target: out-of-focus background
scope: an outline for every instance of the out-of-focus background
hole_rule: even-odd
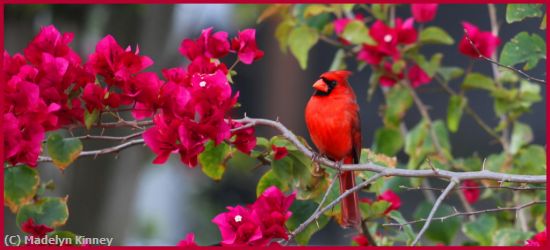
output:
[[[278,20],[273,19],[257,24],[255,20],[265,5],[182,4],[178,5],[6,5],[5,10],[5,48],[11,54],[22,51],[42,26],[53,24],[62,32],[73,32],[76,36],[71,46],[85,59],[92,52],[97,41],[107,34],[112,34],[123,47],[139,45],[142,54],[150,56],[156,62],[150,70],[157,72],[164,68],[185,65],[186,61],[177,51],[182,38],[197,38],[202,28],[213,26],[215,30],[224,30],[233,35],[240,30],[250,27],[256,28],[258,47],[265,51],[265,56],[252,65],[238,65],[234,86],[240,93],[241,106],[234,117],[240,117],[245,111],[249,117],[277,118],[296,133],[307,138],[307,132],[303,118],[304,107],[312,92],[311,85],[329,67],[336,49],[321,42],[311,50],[308,70],[302,71],[293,56],[281,52],[274,34]],[[183,166],[175,156],[165,165],[152,165],[153,154],[146,148],[134,147],[121,152],[116,158],[112,155],[101,156],[94,160],[84,159],[78,160],[62,173],[51,165],[40,165],[41,180],[54,180],[57,188],[50,194],[60,196],[68,195],[70,216],[65,229],[87,237],[114,237],[114,245],[174,245],[189,232],[196,232],[198,244],[214,244],[219,241],[218,229],[210,220],[229,205],[252,203],[255,199],[255,184],[267,167],[252,171],[244,171],[237,166],[229,168],[221,182],[212,181],[199,170]],[[484,30],[490,30],[487,5],[440,5],[434,24],[444,27],[457,42],[463,34],[461,21],[472,22]],[[361,107],[363,147],[372,146],[374,130],[383,124],[378,113],[384,99],[379,89],[370,102],[365,101],[370,70],[366,69],[353,75],[350,80],[357,94]],[[470,116],[464,115],[459,132],[450,135],[454,156],[468,156],[475,152],[482,156],[499,151],[499,145],[491,142],[491,138],[477,126]],[[419,94],[429,106],[432,117],[441,118],[446,116],[448,96],[437,88],[436,84],[429,84],[418,89]],[[534,105],[532,111],[521,120],[532,126],[537,144],[546,145],[546,97],[543,101]],[[503,43],[522,30],[546,35],[538,29],[539,19],[511,24],[504,23],[505,5],[497,5],[498,15],[501,26],[500,36]],[[334,245],[349,244],[351,232],[342,230],[333,223],[313,237],[311,244]],[[469,96],[470,105],[489,123],[496,126],[498,120],[493,111],[492,99],[482,92],[471,92]],[[460,54],[456,46],[428,46],[422,50],[428,55],[438,52],[444,52],[443,63],[466,67],[471,60]],[[406,192],[401,210],[405,217],[410,216],[414,208],[423,197],[421,192]],[[15,224],[15,216],[5,207],[4,214],[6,234],[20,233]],[[410,127],[420,120],[419,113],[412,108],[404,120]],[[491,67],[487,62],[475,62],[475,70],[491,76]],[[529,73],[539,78],[546,78],[545,61]],[[396,16],[407,17],[411,15],[409,5],[399,5]],[[266,136],[274,135],[272,130],[260,128],[256,134]],[[102,144],[86,142],[85,150],[100,148]],[[480,202],[479,208],[490,205]],[[399,154],[400,162],[407,160]]]

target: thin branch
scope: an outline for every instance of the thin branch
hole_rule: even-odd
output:
[[[518,206],[512,207],[496,208],[481,210],[470,212],[455,212],[451,214],[444,216],[433,218],[431,220],[438,220],[443,221],[452,217],[461,216],[476,215],[484,213],[496,212],[507,211],[517,211],[534,205],[541,204],[546,204],[546,199],[541,201],[532,201]],[[396,226],[401,227],[407,225],[424,222],[428,219],[418,219],[420,220],[415,220],[404,223],[390,223],[382,224],[382,226]]]
[[[338,174],[335,174],[335,175],[332,180],[332,181],[327,189],[327,190],[324,195],[317,208],[314,212],[313,214],[314,214],[320,211],[322,207],[322,206],[326,200],[331,191],[333,187],[336,182],[337,177],[338,179]]]
[[[121,137],[114,136],[110,136],[92,135],[88,134],[83,136],[71,137],[75,139],[87,140],[85,139],[104,140],[121,141],[123,142],[133,138],[141,136],[144,132],[142,131],[135,133],[125,136],[119,136]]]
[[[431,118],[428,112],[426,107],[415,91],[409,83],[409,82],[405,80],[406,81],[402,81],[403,85],[407,88],[408,88],[413,98],[415,104],[421,115],[427,123],[430,136],[433,142],[435,148],[438,154],[446,158],[443,150],[441,146],[438,138],[433,127],[433,123]]]
[[[456,185],[460,182],[456,179],[451,179],[450,183],[449,184],[446,188],[441,194],[436,201],[429,214],[427,219],[426,220],[424,225],[416,237],[411,244],[412,246],[416,245],[424,233],[428,228],[431,223],[432,220],[434,215],[444,199],[446,198],[449,193],[454,187]]]
[[[319,36],[319,38],[321,41],[327,42],[325,43],[335,46],[339,48],[343,47],[343,44],[339,42],[338,41],[326,36],[323,35]]]
[[[456,193],[465,211],[470,213],[474,211],[475,211],[466,198],[462,190],[456,190]],[[467,218],[471,221],[473,221],[476,219],[475,216],[476,215],[471,215]]]
[[[119,120],[121,121],[114,122],[110,122],[95,124],[92,125],[92,127],[101,128],[116,128],[127,127],[131,128],[144,129],[144,127],[154,125],[154,123],[152,120],[140,121],[133,121]],[[86,126],[83,124],[73,124],[66,126],[63,128],[68,129],[82,128]]]
[[[235,68],[240,61],[238,57],[235,62],[232,64],[228,70],[229,73]]]
[[[491,26],[491,33],[496,37],[500,36],[499,35],[499,26],[498,24],[496,8],[494,4],[487,4],[489,17]],[[502,87],[502,83],[499,80],[500,76],[500,72],[498,70],[498,64],[491,63],[491,66],[495,80],[496,84],[500,87]],[[494,62],[498,62],[498,57],[496,52],[492,53],[492,54],[489,59]],[[480,55],[484,56],[485,55],[481,54],[477,47],[474,44],[474,49],[475,49],[478,55]],[[469,42],[471,46],[474,43],[470,42]]]
[[[471,107],[467,102],[464,108],[466,112],[466,113],[470,115],[479,126],[491,136],[500,142],[501,142],[502,138],[480,117]],[[451,88],[446,84],[442,82],[442,80],[437,77],[436,78],[436,82],[441,85],[446,92],[451,95],[457,95],[457,93]]]
[[[368,228],[367,224],[367,220],[362,220],[361,223],[361,227],[362,233],[367,239],[370,247],[371,246],[377,246],[377,244],[373,237],[372,236]]]
[[[547,84],[545,80],[533,77],[523,71],[519,69],[517,69],[511,66],[504,65],[500,63],[494,59],[487,57],[481,53],[477,47],[471,39],[466,29],[464,29],[465,34],[466,38],[474,50],[478,55],[478,57],[486,61],[487,61],[496,66],[502,67],[516,72],[521,75],[526,79],[531,81],[537,83],[544,85]]]
[[[480,186],[474,187],[461,186],[459,187],[455,188],[459,190],[480,189],[506,189],[514,191],[523,191],[542,190],[546,190],[546,187],[519,187],[499,186]],[[401,185],[399,188],[409,191],[422,190],[442,191],[445,189],[437,188],[413,187],[409,187]]]
[[[115,146],[101,149],[97,150],[86,151],[82,151],[79,155],[78,158],[85,157],[89,157],[91,156],[96,157],[99,155],[114,153],[117,153],[124,149],[128,148],[132,146],[144,144],[144,140],[142,139],[135,139]],[[38,161],[39,162],[51,162],[52,158],[48,156],[39,156]]]
[[[347,190],[326,206],[315,213],[314,213],[305,221],[289,234],[287,242],[289,241],[302,231],[305,230],[308,225],[315,221],[324,213],[338,204],[342,200],[349,195],[362,189],[381,177],[382,177],[386,174],[383,172],[374,175],[368,179],[352,188]]]
[[[438,171],[438,175],[434,174],[433,170],[429,169],[416,170],[395,168],[390,168],[371,162],[358,164],[345,164],[341,166],[341,171],[369,171],[379,173],[383,173],[387,176],[418,177],[422,177],[441,178],[450,180],[454,178],[460,180],[492,180],[500,182],[533,183],[546,183],[546,175],[525,175],[501,173],[495,172],[488,170],[465,172],[456,172],[440,169]],[[234,120],[244,124],[252,123],[256,126],[267,126],[275,129],[279,131],[283,137],[287,139],[296,146],[297,150],[301,151],[305,155],[313,159],[317,162],[331,168],[336,169],[336,163],[324,157],[314,157],[315,153],[308,147],[291,131],[279,122],[266,119],[254,118],[246,118]]]

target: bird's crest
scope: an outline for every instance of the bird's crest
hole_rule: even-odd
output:
[[[339,82],[347,81],[348,77],[353,73],[351,71],[343,70],[339,70],[335,71],[332,71],[326,72],[321,75],[321,78],[325,78],[331,80],[335,80]]]

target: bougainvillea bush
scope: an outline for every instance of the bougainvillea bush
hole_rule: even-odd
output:
[[[245,204],[230,204],[211,220],[219,229],[220,241],[211,244],[226,246],[307,245],[311,237],[332,221],[341,223],[339,202],[352,191],[360,193],[361,225],[355,228],[349,244],[363,246],[404,245],[513,245],[546,246],[546,156],[544,146],[532,143],[534,135],[529,125],[519,120],[541,97],[547,81],[528,72],[546,59],[546,41],[535,33],[524,31],[505,41],[498,36],[498,27],[528,19],[540,19],[540,29],[546,30],[545,6],[540,4],[511,4],[506,6],[506,20],[496,20],[495,5],[488,5],[493,30],[484,30],[467,21],[455,24],[465,30],[462,37],[452,37],[434,21],[438,8],[437,4],[394,5],[390,4],[298,4],[266,6],[258,21],[277,19],[275,37],[284,53],[289,50],[303,69],[307,68],[310,49],[321,41],[338,48],[330,68],[325,70],[373,71],[369,83],[358,87],[370,96],[380,89],[384,94],[385,102],[379,113],[384,125],[376,130],[372,147],[362,148],[360,164],[341,166],[318,154],[301,135],[296,135],[278,121],[246,117],[232,117],[232,110],[239,106],[239,92],[232,87],[240,80],[234,67],[240,63],[247,65],[266,58],[253,28],[238,31],[234,37],[213,27],[205,27],[199,37],[183,39],[178,50],[187,66],[162,69],[161,73],[149,70],[156,60],[140,53],[140,48],[121,44],[111,35],[103,36],[90,55],[79,55],[70,47],[74,34],[62,32],[52,25],[43,27],[22,52],[10,54],[4,50],[2,70],[4,107],[1,127],[4,138],[4,202],[16,218],[17,225],[23,233],[37,238],[58,237],[74,239],[80,233],[61,230],[69,218],[68,197],[48,197],[43,192],[54,185],[40,181],[39,172],[43,164],[52,164],[62,172],[80,157],[91,161],[98,155],[117,153],[134,145],[145,145],[150,149],[154,164],[163,164],[171,157],[179,159],[183,167],[202,172],[214,180],[223,179],[227,162],[237,151],[254,161],[270,167],[257,182],[257,199]],[[462,115],[472,116],[481,129],[494,139],[502,151],[488,155],[454,156],[449,134],[459,131]],[[429,56],[422,53],[422,47],[453,46],[477,65],[491,65],[492,75],[481,74],[474,66],[463,68],[454,65],[439,52]],[[449,95],[446,117],[434,117],[416,91],[427,85],[438,86]],[[494,103],[494,117],[500,121],[496,127],[488,125],[469,103],[466,93],[472,91],[486,92]],[[425,200],[416,207],[412,217],[403,216],[401,195],[405,192],[425,192]],[[343,194],[338,193],[337,177],[344,168],[355,170],[358,187]],[[116,146],[95,150],[87,150],[84,139],[117,141]],[[403,117],[415,108],[423,118],[416,124],[405,124]],[[278,135],[267,139],[254,131],[257,126],[271,127]],[[182,235],[178,246],[194,246],[196,234]],[[108,136],[108,130],[124,128],[128,135],[121,137]],[[457,195],[461,206],[446,205],[445,198]],[[396,17],[396,8],[410,10],[409,15]],[[480,199],[495,206],[488,209],[477,206]],[[431,186],[434,179],[445,180],[446,186]],[[103,128],[104,134],[89,134],[90,128]],[[130,112],[132,119],[124,119],[121,112]],[[72,135],[75,130],[85,131],[83,135]],[[402,152],[406,157],[395,157]]]

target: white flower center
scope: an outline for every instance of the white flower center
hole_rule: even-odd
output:
[[[206,86],[206,82],[205,81],[201,81],[199,84],[200,87],[205,87]]]
[[[236,215],[234,218],[235,222],[241,222],[242,220],[242,216],[240,215]]]
[[[383,37],[383,38],[385,42],[391,42],[392,40],[392,35],[388,34]]]

